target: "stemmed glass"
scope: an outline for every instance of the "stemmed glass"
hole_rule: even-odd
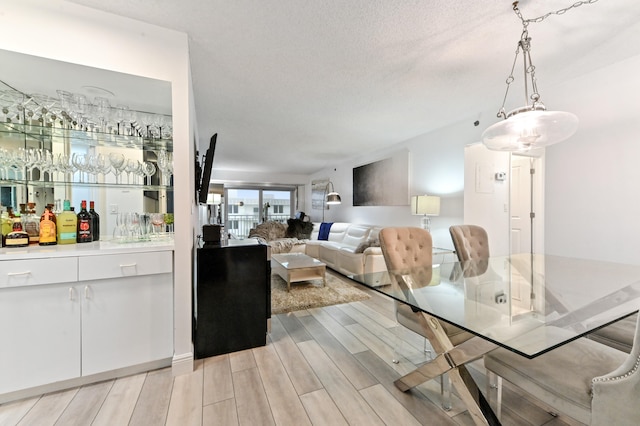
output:
[[[103,183],[106,179],[106,175],[111,169],[111,165],[106,157],[102,154],[98,154],[97,156],[93,157],[92,165],[96,175],[96,183],[98,180],[98,175],[102,173],[103,179]]]
[[[23,166],[28,170],[28,180],[34,181],[34,170],[40,166],[41,160],[41,154],[40,150],[32,148],[19,148],[19,155],[20,159],[24,162]],[[40,181],[42,178],[42,173],[40,173]]]
[[[151,216],[151,222],[153,226],[154,233],[156,236],[160,236],[162,230],[165,223],[164,220],[164,214],[160,213],[152,213]]]
[[[146,176],[146,183],[147,185],[151,185],[151,177],[156,173],[156,169],[155,165],[151,162],[150,161],[146,161],[142,163],[142,170],[143,174]]]
[[[172,163],[172,154],[162,149],[158,154],[158,159],[157,163],[160,170],[161,171],[162,183],[163,186],[170,186],[170,174],[173,168]]]
[[[49,182],[53,180],[53,172],[55,169],[55,164],[54,160],[53,155],[50,150],[45,149],[41,149],[40,173],[40,180],[43,182],[45,171],[48,175]]]
[[[10,156],[10,160],[12,168],[13,169],[15,178],[19,180],[19,176],[26,180],[26,165],[27,163],[26,152],[24,148],[20,148],[16,151],[12,151]]]
[[[123,172],[126,166],[125,162],[125,158],[123,154],[114,152],[110,152],[109,155],[109,159],[110,163],[113,168],[114,175],[115,175],[117,184],[121,183],[120,178],[121,173]]]
[[[56,170],[60,173],[62,173],[65,182],[72,182],[73,180],[74,166],[70,163],[70,159],[68,155],[58,154],[56,165]]]
[[[104,97],[95,97],[94,102],[95,100],[95,108],[98,118],[100,121],[100,131],[105,132],[106,130],[106,124],[109,114],[111,106],[108,99]]]
[[[75,170],[79,172],[79,181],[77,182],[84,183],[84,177],[83,173],[88,171],[87,164],[88,166],[88,160],[86,155],[84,154],[73,153],[71,159],[71,164],[74,166]]]
[[[134,175],[134,184],[136,183],[135,180],[135,176],[140,167],[140,163],[135,160],[131,159],[127,159],[126,164],[124,170],[127,174],[127,184],[131,184],[130,178],[130,174],[133,173]]]

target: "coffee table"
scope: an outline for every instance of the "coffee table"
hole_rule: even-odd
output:
[[[327,265],[314,258],[302,253],[284,253],[282,254],[275,254],[271,256],[271,261],[272,271],[276,273],[287,282],[287,291],[290,291],[291,282],[298,282],[316,279],[323,279],[323,286],[327,284],[325,274]]]

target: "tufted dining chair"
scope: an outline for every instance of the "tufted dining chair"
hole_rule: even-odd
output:
[[[488,259],[490,255],[488,236],[485,229],[476,225],[456,225],[449,228],[450,233],[456,253],[460,262],[474,259]]]
[[[432,275],[432,239],[430,233],[424,229],[411,227],[391,227],[380,230],[379,237],[381,249],[388,271],[411,271],[412,284],[418,286],[430,284]],[[418,321],[416,314],[409,305],[394,300],[395,315],[398,323],[427,339],[428,338],[422,326]],[[451,342],[455,346],[473,337],[470,333],[442,321],[442,326]],[[406,282],[396,274],[390,274],[392,285],[397,286],[402,290],[408,290]],[[443,406],[446,410],[451,407],[448,400],[443,400]],[[448,387],[442,378],[443,387]]]
[[[640,424],[640,348],[640,323],[636,321],[633,344],[630,354],[618,350],[586,338],[581,338],[530,360],[505,349],[497,349],[484,356],[484,363],[486,368],[511,383],[519,387],[560,413],[565,414],[583,423],[596,426],[605,425],[636,425]]]

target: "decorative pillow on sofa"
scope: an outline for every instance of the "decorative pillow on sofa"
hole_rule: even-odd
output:
[[[354,253],[363,253],[367,248],[372,247],[380,247],[380,243],[378,239],[374,239],[376,240],[368,240],[359,244],[356,249]]]
[[[313,230],[313,223],[304,221],[300,219],[291,218],[287,220],[288,226],[286,232],[286,237],[291,238],[306,239],[310,239],[311,234]]]

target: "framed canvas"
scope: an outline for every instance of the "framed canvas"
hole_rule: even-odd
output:
[[[409,195],[409,153],[406,149],[384,159],[353,168],[353,206],[395,206],[408,205]]]

